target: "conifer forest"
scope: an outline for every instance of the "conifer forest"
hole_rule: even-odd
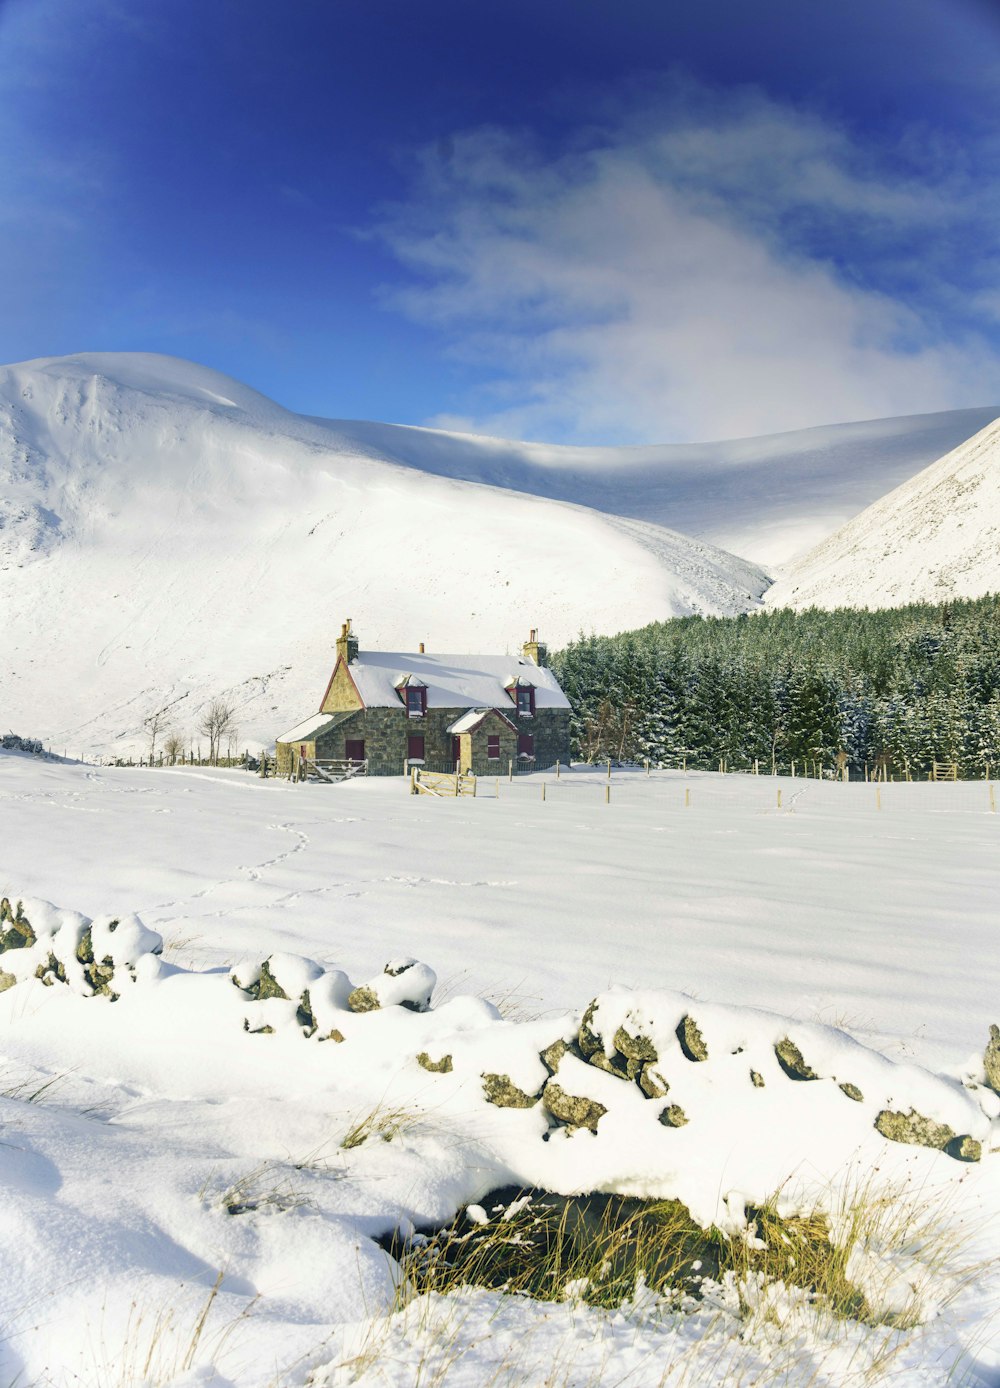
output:
[[[681,617],[610,637],[582,636],[554,656],[551,662],[573,706],[574,755],[586,760],[644,761],[660,767],[686,766],[702,769],[789,771],[794,763],[813,774],[883,775],[923,780],[945,765],[960,778],[988,777],[1000,762],[1000,594],[979,599],[878,610],[773,610],[732,618]]]

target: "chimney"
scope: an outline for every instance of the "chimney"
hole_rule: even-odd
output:
[[[340,637],[336,640],[336,648],[338,659],[343,660],[345,664],[349,664],[357,659],[359,652],[359,645],[357,637],[351,631],[351,619],[347,618],[342,626]]]
[[[522,655],[527,659],[531,659],[537,666],[544,666],[547,662],[547,646],[538,640],[537,629],[531,628],[529,638],[522,648]]]
[[[425,654],[425,644],[421,641],[418,649],[420,654]]]

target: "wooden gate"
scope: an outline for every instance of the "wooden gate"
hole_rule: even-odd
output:
[[[476,796],[476,777],[470,774],[440,773],[425,772],[422,768],[414,767],[411,771],[410,794],[425,794],[442,797]]]

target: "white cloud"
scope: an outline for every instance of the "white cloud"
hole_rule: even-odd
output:
[[[912,148],[871,151],[827,121],[792,110],[754,91],[719,94],[673,78],[661,100],[604,114],[604,123],[551,155],[527,134],[494,128],[468,132],[420,156],[412,198],[387,212],[379,231],[412,275],[410,283],[387,292],[388,304],[446,332],[456,353],[478,363],[487,380],[471,408],[448,424],[524,437],[640,441],[725,437],[1000,400],[1000,361],[987,336],[990,316],[949,329],[949,306],[961,297],[942,266],[942,245],[955,246],[956,225],[974,215],[996,218],[966,171],[950,169],[937,151],[933,178],[917,166]]]

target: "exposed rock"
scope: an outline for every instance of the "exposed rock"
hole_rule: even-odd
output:
[[[622,1025],[616,1032],[613,1039],[616,1050],[625,1056],[627,1060],[637,1061],[641,1065],[659,1060],[658,1054],[651,1040],[641,1035],[630,1035]]]
[[[849,1098],[856,1102],[864,1102],[864,1098],[863,1094],[857,1086],[850,1082],[843,1082],[839,1084],[840,1090]]]
[[[84,978],[95,994],[107,996],[112,1000],[117,1000],[118,994],[114,993],[110,986],[115,971],[114,960],[109,955],[99,961],[95,960],[93,949],[92,932],[89,926],[83,933],[76,950],[76,958],[83,967]],[[119,922],[110,922],[109,929],[113,930]],[[65,981],[64,970],[61,981]]]
[[[45,960],[38,964],[34,975],[47,986],[51,986],[57,981],[63,983],[67,981],[63,964],[51,951]]]
[[[986,1082],[991,1089],[1000,1094],[1000,1028],[993,1023],[990,1027],[989,1039],[983,1058]]]
[[[327,1036],[319,1038],[322,1040],[328,1039],[338,1043],[343,1043],[345,1039],[342,1033],[337,1028],[333,1028],[328,1034]]]
[[[693,1019],[689,1015],[685,1015],[681,1020],[676,1029],[676,1034],[683,1053],[689,1061],[703,1062],[708,1060],[708,1051],[699,1029]]]
[[[425,964],[411,958],[388,961],[380,975],[355,989],[348,995],[347,1004],[352,1011],[363,1013],[394,1005],[416,1012],[427,1012],[430,1008],[430,998],[437,981],[435,973]]]
[[[598,1121],[608,1111],[604,1105],[588,1097],[571,1095],[551,1079],[546,1085],[542,1095],[544,1104],[549,1113],[561,1123],[572,1129],[584,1128],[596,1134]]]
[[[970,1162],[978,1162],[982,1155],[982,1147],[980,1142],[969,1135],[959,1135],[944,1150],[950,1156],[958,1160]]]
[[[275,1028],[268,1024],[254,1028],[250,1028],[249,1020],[245,1018],[243,1023],[244,1031],[252,1035],[274,1034]]]
[[[635,1076],[629,1073],[629,1062],[616,1054],[609,1058],[602,1049],[598,1049],[587,1058],[589,1064],[617,1078],[627,1081],[632,1080]]]
[[[0,900],[0,952],[33,946],[36,942],[36,935],[28,920],[24,917],[22,904],[19,900],[13,909],[9,900],[5,897]]]
[[[517,1108],[529,1108],[534,1106],[541,1096],[540,1092],[531,1096],[516,1086],[508,1074],[484,1073],[482,1076],[486,1101],[500,1107]]]
[[[18,982],[15,976],[0,969],[0,992],[6,991]]]
[[[347,1001],[349,1008],[356,1013],[364,1013],[379,1009],[380,1005],[379,999],[371,987],[363,985],[351,991]]]
[[[288,995],[271,972],[269,960],[265,960],[260,967],[260,976],[256,988],[256,997],[260,1000],[275,997],[287,1000]]]
[[[427,1071],[434,1073],[450,1073],[453,1069],[453,1060],[451,1054],[446,1054],[437,1061],[432,1060],[427,1052],[421,1052],[416,1057],[418,1064]]]
[[[644,1066],[638,1078],[639,1087],[648,1098],[655,1099],[664,1097],[669,1089],[669,1084],[659,1071],[650,1063]]]
[[[317,1029],[317,1023],[312,1008],[309,990],[304,990],[301,995],[296,1012],[296,1020],[303,1029],[306,1036],[311,1037]]]
[[[765,1087],[765,1082],[761,1074],[752,1068],[750,1071],[750,1078],[754,1087],[759,1088]]]
[[[663,1125],[672,1128],[679,1128],[685,1126],[689,1120],[680,1105],[673,1104],[663,1109],[659,1115],[659,1122]]]
[[[589,1059],[595,1051],[603,1051],[603,1040],[599,1032],[591,1027],[596,1009],[597,1001],[596,999],[589,1004],[582,1017],[578,1034],[578,1045],[584,1057]]]
[[[790,1078],[797,1081],[812,1081],[821,1078],[806,1063],[799,1049],[787,1036],[775,1044],[774,1051],[782,1071]]]
[[[551,1074],[555,1074],[561,1061],[566,1054],[570,1054],[582,1058],[575,1041],[568,1042],[558,1039],[540,1053],[540,1059]]]
[[[911,1109],[907,1114],[889,1110],[881,1110],[875,1120],[875,1128],[883,1136],[892,1141],[914,1145],[919,1145],[943,1151],[959,1160],[978,1161],[981,1156],[981,1143],[967,1135],[957,1135],[947,1124],[939,1123]]]

